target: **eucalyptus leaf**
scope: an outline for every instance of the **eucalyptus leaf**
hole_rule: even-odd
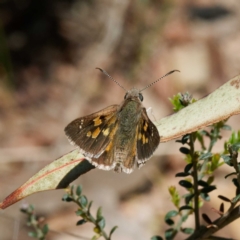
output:
[[[240,103],[239,98],[240,94],[239,81],[240,76],[238,75],[230,80],[206,97],[197,101],[182,109],[176,113],[167,117],[163,118],[155,123],[161,135],[160,141],[163,142],[178,138],[188,133],[194,132],[200,129],[228,118],[233,115],[240,114]]]

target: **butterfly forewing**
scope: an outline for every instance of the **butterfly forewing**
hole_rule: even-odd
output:
[[[152,155],[158,146],[160,142],[160,137],[157,128],[151,121],[148,116],[145,108],[142,108],[142,116],[140,119],[137,130],[137,157],[138,161],[137,163],[138,167],[140,167],[145,164],[145,163]]]
[[[100,111],[90,115],[77,119],[73,121],[65,127],[65,132],[71,142],[76,145],[81,149],[85,156],[91,158],[93,157],[98,158],[103,152],[108,145],[114,135],[112,131],[114,130],[117,122],[116,113],[118,110],[119,105],[112,105]]]

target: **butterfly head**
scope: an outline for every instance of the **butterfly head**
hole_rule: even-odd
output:
[[[143,96],[142,94],[138,89],[134,88],[126,92],[124,99],[126,99],[124,100],[128,99],[132,100],[137,99],[141,102],[143,101]]]

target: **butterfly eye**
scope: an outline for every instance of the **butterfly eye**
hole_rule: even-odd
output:
[[[127,97],[127,92],[124,97],[125,100]]]
[[[140,92],[139,94],[139,98],[142,102],[143,100],[143,96]]]

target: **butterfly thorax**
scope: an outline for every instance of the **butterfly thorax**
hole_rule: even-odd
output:
[[[133,132],[136,127],[138,122],[141,115],[141,111],[140,110],[142,107],[142,105],[138,98],[137,98],[133,97],[135,98],[130,98],[124,101],[122,105],[118,115],[118,119],[121,130],[127,134]]]

